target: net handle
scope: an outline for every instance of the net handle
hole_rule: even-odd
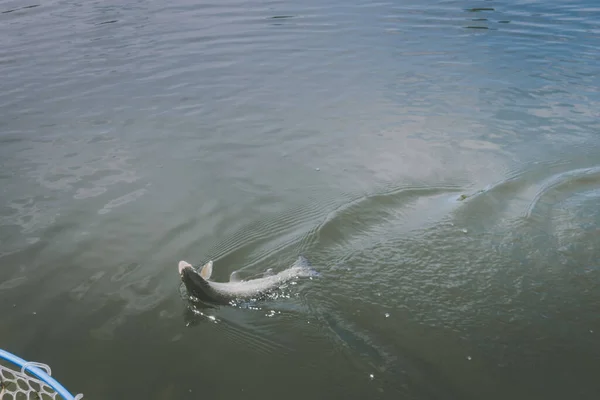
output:
[[[39,365],[39,364],[26,361],[19,357],[0,348],[0,358],[8,361],[20,367],[22,371],[27,371],[34,375],[52,388],[66,400],[78,400],[84,397],[78,394],[76,398],[71,394],[58,382],[47,373],[35,365]],[[47,371],[50,371],[49,367]]]

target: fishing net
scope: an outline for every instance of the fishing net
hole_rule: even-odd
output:
[[[20,366],[11,363],[4,359],[0,358],[0,400],[78,400],[83,398],[82,393],[76,396],[64,395],[59,392],[62,387],[50,377],[51,373],[50,367],[44,364],[32,362],[27,362]],[[60,387],[59,391],[55,390],[49,383]]]

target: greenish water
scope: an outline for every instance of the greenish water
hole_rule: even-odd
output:
[[[597,399],[600,392],[600,223],[600,9],[592,0],[554,1],[257,1],[177,2],[94,2],[48,1],[39,5],[5,0],[0,6],[0,347],[27,359],[50,364],[55,378],[87,399],[313,398],[320,399]],[[322,275],[284,288],[275,299],[238,307],[196,308],[182,299],[177,263],[183,259],[195,265],[214,259],[214,279],[225,282],[236,269],[246,276],[285,269],[302,253]]]

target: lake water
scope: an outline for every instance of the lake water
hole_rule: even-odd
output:
[[[417,1],[306,0],[302,1],[47,1],[40,3],[10,0],[0,4],[0,347],[31,360],[51,364],[53,375],[70,390],[91,399],[599,399],[600,393],[600,6],[595,0]],[[269,300],[232,307],[206,308],[193,306],[183,297],[176,264],[183,259],[195,265],[214,259],[213,279],[226,282],[233,271],[249,276],[290,266],[299,254],[305,255],[322,276],[289,284]]]

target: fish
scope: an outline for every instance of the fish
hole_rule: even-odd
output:
[[[197,271],[189,262],[181,260],[178,265],[179,276],[189,295],[204,303],[223,305],[232,304],[233,302],[251,299],[260,299],[279,288],[285,283],[294,279],[304,277],[315,277],[321,275],[311,267],[308,261],[302,254],[290,267],[276,274],[272,273],[256,279],[242,280],[238,278],[236,272],[231,273],[229,282],[218,282],[210,280],[213,269],[213,260],[208,261]]]

